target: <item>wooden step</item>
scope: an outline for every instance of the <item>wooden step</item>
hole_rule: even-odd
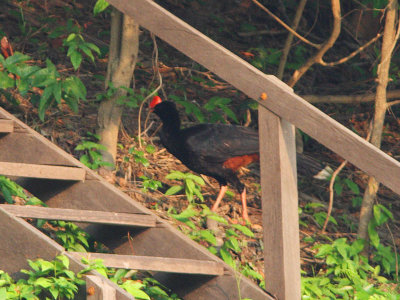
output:
[[[4,119],[0,119],[0,133],[10,133],[14,131],[14,122],[12,120]]]
[[[2,208],[11,214],[17,217],[51,220],[58,220],[78,222],[108,224],[124,226],[145,227],[156,227],[156,220],[155,216],[149,215],[139,214],[123,213],[87,210],[66,209],[24,205],[18,205],[0,204],[0,208]]]
[[[66,180],[81,181],[85,179],[86,172],[84,169],[76,167],[71,167],[51,165],[46,165],[30,164],[10,162],[0,162],[0,175],[13,176],[21,177],[42,178],[49,179]]]
[[[72,252],[67,252],[77,259],[81,259],[82,257],[93,260],[96,259],[101,259],[106,267],[140,270],[174,273],[194,274],[211,275],[216,276],[225,274],[223,265],[215,261],[188,259],[161,257],[143,256],[125,255],[94,253]]]

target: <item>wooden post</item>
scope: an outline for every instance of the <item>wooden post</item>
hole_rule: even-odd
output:
[[[116,300],[116,291],[112,286],[107,283],[105,279],[104,279],[99,276],[90,275],[86,275],[86,286],[87,300]]]
[[[298,203],[296,161],[294,126],[263,107],[259,106],[260,165],[261,177],[263,228],[266,289],[280,300],[300,299],[300,263],[298,209]]]

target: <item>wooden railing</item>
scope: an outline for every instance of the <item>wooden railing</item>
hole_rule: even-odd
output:
[[[272,75],[265,74],[150,0],[108,0],[108,2],[124,13],[135,18],[136,22],[237,88],[260,103],[259,116],[262,194],[266,289],[279,299],[300,299],[300,263],[297,186],[295,156],[294,125],[368,174],[375,176],[377,180],[400,195],[400,163],[389,156],[322,112],[294,93],[292,89]],[[267,93],[267,100],[259,101],[262,93]]]

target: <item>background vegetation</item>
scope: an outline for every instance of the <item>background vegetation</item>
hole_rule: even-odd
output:
[[[256,166],[242,172],[249,191],[250,213],[254,224],[246,226],[238,224],[239,206],[232,192],[217,216],[209,211],[217,186],[215,182],[192,174],[162,149],[156,136],[158,121],[148,113],[146,100],[156,93],[177,103],[186,125],[202,122],[225,122],[257,127],[256,105],[242,93],[142,29],[132,20],[115,11],[103,1],[24,1],[8,0],[0,3],[0,31],[1,45],[0,66],[0,104],[94,170],[116,169],[107,173],[107,178],[128,193],[135,191],[135,197],[158,214],[175,221],[178,228],[213,252],[238,271],[264,287],[259,175]],[[399,96],[398,15],[397,2],[384,0],[320,1],[218,1],[194,0],[180,1],[166,0],[160,4],[264,72],[275,74],[320,109],[396,158],[400,157],[400,142],[397,100]],[[302,279],[303,299],[399,299],[398,279],[399,215],[399,197],[376,182],[300,132],[299,144],[304,151],[336,168],[341,164],[344,169],[333,179],[331,192],[328,182],[319,182],[310,178],[299,178],[300,200]],[[58,256],[53,262],[35,261],[28,262],[32,269],[23,271],[30,279],[15,282],[5,273],[0,273],[0,296],[34,299],[43,293],[51,299],[71,299],[81,283],[81,275],[68,271],[68,261]],[[145,275],[132,274],[125,270],[105,270],[98,261],[93,268],[114,279],[140,299],[167,299],[178,297]],[[97,244],[74,224],[41,222],[36,225],[67,248],[82,251],[94,251]],[[43,204],[6,177],[0,177],[1,201],[20,204]],[[207,217],[219,223],[217,230],[207,229]],[[111,125],[99,120],[99,116],[106,118],[108,113],[113,115]],[[327,214],[328,200],[334,198],[332,214]],[[115,137],[109,139],[104,132],[111,127]],[[135,55],[130,61],[124,61],[123,52]],[[137,196],[137,190],[147,194],[148,201]],[[113,39],[116,33],[121,39]]]

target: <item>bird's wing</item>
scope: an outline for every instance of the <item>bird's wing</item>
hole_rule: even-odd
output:
[[[250,128],[239,126],[220,124],[201,124],[181,131],[185,140],[185,144],[187,151],[193,155],[200,157],[204,160],[210,162],[223,162],[230,158],[259,152],[258,133]]]

